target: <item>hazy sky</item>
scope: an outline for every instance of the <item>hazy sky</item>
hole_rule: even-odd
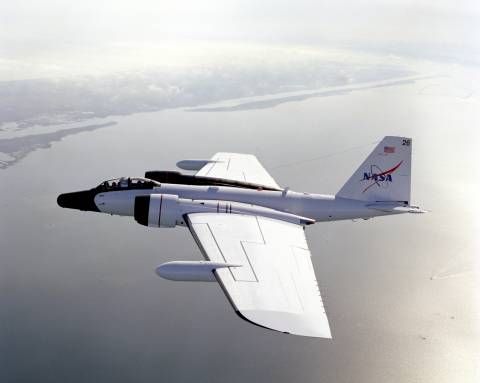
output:
[[[156,42],[172,39],[257,40],[278,42],[291,41],[300,42],[320,40],[346,40],[409,41],[416,39],[423,41],[465,43],[479,35],[479,27],[475,20],[479,17],[480,7],[476,0],[446,1],[416,1],[342,0],[334,2],[328,1],[261,1],[217,0],[205,2],[186,1],[164,2],[144,0],[134,2],[109,0],[100,2],[91,0],[79,2],[69,2],[54,0],[35,2],[22,0],[15,2],[3,2],[1,12],[2,33],[1,38],[2,44],[16,42],[28,45],[16,47],[19,52],[36,44],[38,49],[57,49],[63,45],[78,44],[97,44],[127,41],[151,41]],[[14,47],[7,45],[7,51],[15,51]]]
[[[164,51],[163,62],[177,63],[178,53],[173,52],[172,45],[184,54],[200,41],[208,41],[209,45],[222,43],[220,51],[227,45],[245,44],[308,45],[314,46],[347,44],[359,45],[366,44],[370,47],[401,44],[419,55],[433,46],[438,51],[461,50],[475,55],[478,47],[480,3],[474,0],[448,1],[368,1],[364,0],[346,1],[251,1],[228,0],[203,2],[189,1],[162,2],[149,0],[131,1],[106,0],[101,2],[90,0],[71,2],[48,0],[40,2],[22,0],[13,2],[4,1],[0,6],[0,70],[3,79],[9,75],[13,78],[53,74],[67,61],[74,59],[76,66],[89,65],[92,60],[113,68],[132,59],[137,49],[169,44],[170,50]],[[199,50],[208,56],[212,52],[204,47]],[[109,52],[115,52],[113,60]]]

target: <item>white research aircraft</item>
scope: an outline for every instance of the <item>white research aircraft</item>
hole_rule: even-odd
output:
[[[330,328],[316,279],[304,230],[305,226],[318,222],[372,217],[406,213],[424,213],[418,207],[410,205],[411,165],[412,142],[410,138],[387,136],[376,147],[336,195],[326,195],[301,193],[281,188],[252,154],[218,153],[209,160],[187,160],[176,163],[180,169],[198,171],[194,176],[168,171],[148,171],[143,178],[123,178],[107,181],[90,190],[61,194],[57,201],[61,207],[134,217],[138,223],[151,227],[164,227],[187,226],[207,261],[178,261],[165,263],[156,268],[157,275],[167,279],[179,281],[217,281],[220,285],[238,315],[249,322],[273,330],[303,336],[331,338]]]

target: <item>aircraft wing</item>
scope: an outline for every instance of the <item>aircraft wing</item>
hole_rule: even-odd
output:
[[[265,169],[254,155],[233,153],[220,152],[215,154],[210,161],[198,171],[196,175],[210,177],[227,179],[255,184],[263,185],[276,188],[280,188],[279,186]]]
[[[195,213],[187,215],[187,222],[191,232],[207,260],[238,265],[215,270],[214,274],[236,312],[244,319],[260,326],[286,333],[315,337],[331,338],[330,328],[321,298],[303,228],[298,225],[260,216],[229,214]]]

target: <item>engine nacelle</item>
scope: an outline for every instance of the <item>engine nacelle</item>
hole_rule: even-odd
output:
[[[162,194],[152,194],[148,195],[135,197],[134,217],[137,222],[143,225],[153,227],[164,227],[171,228],[177,225],[186,226],[184,215],[196,213],[229,214],[238,214],[260,216],[276,219],[301,225],[308,225],[314,223],[314,220],[304,217],[263,207],[241,203],[225,201],[207,200],[206,201],[185,199],[180,198],[176,195]]]
[[[175,195],[165,194],[151,194],[144,196],[139,196],[135,198],[134,215],[135,220],[141,225],[153,227],[161,227],[172,228],[179,224],[184,224],[182,215],[182,210],[179,204],[179,197]]]
[[[176,281],[194,281],[215,282],[216,280],[213,271],[220,268],[233,267],[240,267],[240,265],[229,264],[225,263],[206,261],[175,261],[165,263],[157,267],[156,270],[157,275],[165,279]]]

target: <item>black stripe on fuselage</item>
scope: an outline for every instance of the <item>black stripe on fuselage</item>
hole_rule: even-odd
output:
[[[282,190],[280,189],[264,185],[257,184],[241,181],[232,180],[220,178],[209,177],[190,175],[183,174],[179,172],[171,171],[149,171],[144,174],[146,178],[162,183],[185,185],[204,186],[223,186],[241,188],[259,190],[278,191]]]

